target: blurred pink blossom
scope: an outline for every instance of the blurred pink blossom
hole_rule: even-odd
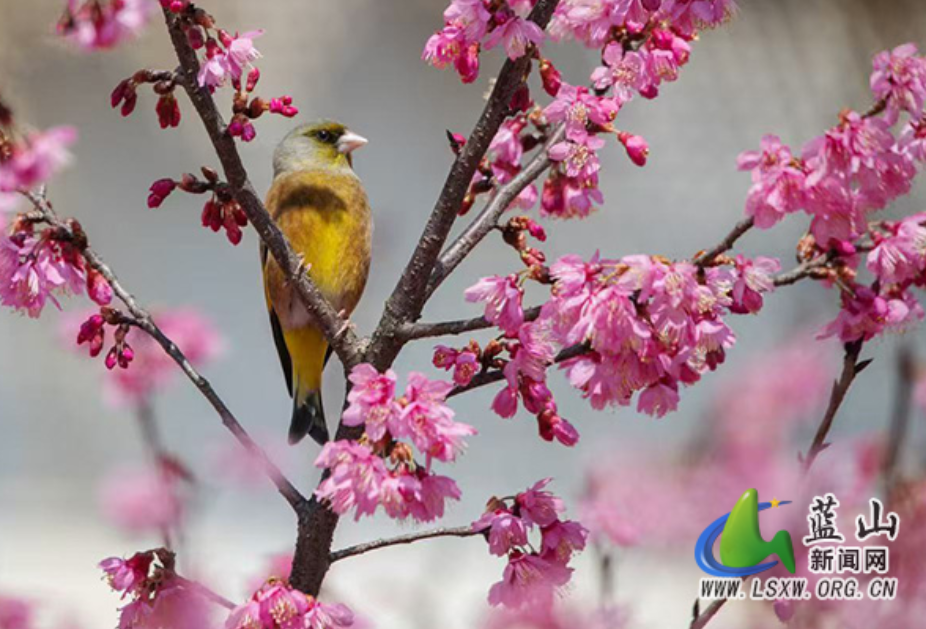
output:
[[[185,511],[185,506],[178,478],[154,469],[119,469],[108,476],[100,486],[99,495],[100,508],[104,516],[111,524],[128,532],[137,533],[170,529],[179,523]]]
[[[81,49],[87,51],[112,48],[136,37],[147,23],[154,5],[150,0],[68,0],[66,9],[57,26],[58,34]]]

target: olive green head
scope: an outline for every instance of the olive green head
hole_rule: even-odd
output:
[[[276,148],[273,160],[275,177],[283,173],[304,170],[317,170],[348,171],[352,169],[352,152],[366,144],[368,140],[349,130],[344,124],[329,120],[321,120],[300,126],[288,133]]]

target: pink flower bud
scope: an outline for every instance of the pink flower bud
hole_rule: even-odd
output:
[[[234,117],[227,127],[228,134],[232,137],[240,137],[242,134],[244,129],[244,125],[239,117]]]
[[[131,362],[134,358],[135,354],[131,346],[126,343],[124,343],[121,351],[117,354],[118,362],[119,366],[124,369],[128,367]]]
[[[548,59],[543,59],[540,64],[540,73],[544,90],[551,96],[554,97],[558,94],[562,84],[561,74]]]
[[[194,50],[200,50],[205,44],[205,32],[198,26],[194,26],[186,29],[187,38],[189,43]]]
[[[180,13],[186,8],[187,4],[187,0],[169,0],[170,6],[170,11],[174,13]]]
[[[268,109],[271,113],[278,114],[288,117],[293,117],[298,114],[298,109],[291,106],[292,100],[292,96],[281,96],[283,97],[271,99]]]
[[[131,78],[122,81],[115,87],[111,94],[111,106],[114,108],[118,106],[126,97],[130,91],[134,91],[134,87],[132,85]]]
[[[117,363],[117,351],[114,345],[107,354],[104,363],[107,369],[110,370],[114,369]]]
[[[167,94],[160,97],[156,106],[156,112],[158,116],[159,123],[162,129],[170,127],[178,127],[181,117],[179,105],[173,94]]]
[[[479,46],[477,42],[466,48],[466,50],[456,58],[454,65],[463,83],[473,83],[478,77],[480,65],[479,56]]]
[[[87,275],[87,288],[88,296],[97,304],[103,306],[110,304],[113,297],[113,291],[109,283],[103,276],[103,275],[94,269],[89,269]]]
[[[137,101],[137,94],[134,89],[126,91],[120,112],[123,117],[127,117],[134,111]]]
[[[643,137],[622,132],[617,136],[624,145],[628,155],[633,163],[641,167],[645,165],[649,152],[648,144]]]
[[[546,234],[544,228],[538,223],[531,219],[527,219],[527,229],[531,236],[542,242],[546,241]]]
[[[241,134],[241,139],[245,142],[249,142],[253,140],[256,136],[256,130],[253,124],[249,122],[244,122]]]
[[[165,178],[156,181],[151,185],[147,203],[149,208],[156,208],[160,206],[165,198],[176,188],[176,182],[169,178]]]
[[[256,67],[252,67],[247,76],[246,83],[246,92],[252,92],[255,88],[260,78],[260,70]]]
[[[531,97],[529,88],[526,84],[522,84],[516,91],[513,96],[509,105],[512,110],[517,111],[526,112],[533,105],[533,101]]]
[[[224,48],[228,49],[234,41],[234,39],[229,33],[222,29],[219,29],[218,32],[219,39],[221,43]]]

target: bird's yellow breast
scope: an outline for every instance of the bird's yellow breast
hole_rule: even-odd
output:
[[[308,267],[310,276],[324,295],[337,309],[351,312],[357,304],[366,282],[370,263],[372,222],[368,201],[358,178],[351,173],[333,173],[320,171],[302,171],[278,176],[269,191],[266,206],[274,219]],[[282,274],[273,260],[269,259],[265,268],[268,301],[273,305],[285,327],[292,327],[300,322],[289,316],[295,308],[290,291],[283,281]]]

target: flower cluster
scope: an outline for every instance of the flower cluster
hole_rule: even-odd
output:
[[[628,405],[638,391],[637,409],[659,417],[677,408],[680,384],[693,385],[703,373],[722,363],[727,349],[735,343],[735,335],[723,319],[727,313],[757,313],[763,304],[762,295],[774,288],[773,276],[780,264],[771,258],[721,258],[705,269],[688,262],[673,262],[657,257],[634,255],[617,260],[600,259],[597,254],[588,262],[575,255],[565,256],[551,266],[552,294],[535,321],[524,322],[523,289],[512,277],[484,278],[466,293],[471,300],[486,302],[485,318],[499,327],[509,339],[503,344],[509,359],[495,358],[494,366],[502,368],[508,385],[494,398],[493,409],[504,418],[515,415],[519,397],[527,410],[538,415],[542,436],[570,445],[579,437],[572,426],[557,415],[555,403],[546,384],[546,371],[561,350],[574,352],[561,358],[571,384],[582,391],[596,410],[612,404]]]
[[[188,589],[185,582],[174,574],[174,555],[163,549],[137,553],[127,560],[116,557],[107,558],[99,564],[110,587],[129,602],[120,609],[119,629],[169,627],[179,629],[194,629],[209,625],[210,611],[204,599]]]
[[[432,460],[454,461],[465,449],[464,438],[477,432],[472,427],[453,420],[454,414],[444,401],[453,384],[430,380],[420,373],[410,373],[404,396],[396,398],[396,375],[391,369],[382,374],[368,363],[354,367],[349,377],[352,385],[343,419],[345,426],[365,426],[365,437],[360,443],[347,440],[327,443],[314,464],[331,472],[315,492],[318,497],[330,501],[333,510],[342,515],[354,507],[356,517],[373,514],[380,505],[391,518],[402,519],[410,517],[420,521],[429,521],[442,517],[446,499],[459,499],[460,491],[452,479],[431,472]],[[410,443],[425,456],[424,466],[416,463]]]
[[[126,324],[121,313],[111,308],[103,308],[100,312],[66,319],[62,326],[67,345],[73,347],[73,330],[79,326],[77,345],[88,344],[91,356],[98,356],[104,347],[107,326],[114,328],[115,343],[107,353],[105,363],[109,371],[104,379],[104,397],[116,406],[144,404],[156,392],[164,389],[178,373],[176,364],[150,336]],[[222,352],[223,342],[213,323],[195,309],[159,309],[152,314],[160,329],[181,348],[190,362],[199,367],[216,358]],[[124,368],[112,370],[117,365]],[[126,369],[131,361],[132,369]]]
[[[112,298],[112,290],[105,278],[97,271],[87,266],[81,252],[81,243],[86,241],[80,226],[76,221],[70,221],[68,227],[48,227],[43,229],[28,216],[22,215],[14,222],[9,235],[0,235],[0,304],[23,312],[34,318],[38,318],[48,301],[60,308],[57,297],[70,294],[81,294],[85,290],[90,298],[100,305],[109,304]]]
[[[544,147],[554,165],[540,195],[540,215],[555,217],[585,217],[604,201],[598,186],[599,152],[605,145],[605,136],[613,134],[636,165],[645,166],[650,148],[643,137],[615,128],[614,122],[620,108],[637,94],[649,99],[657,96],[662,83],[677,80],[681,66],[686,64],[699,29],[714,27],[734,13],[733,0],[695,0],[688,2],[606,0],[592,3],[581,0],[565,0],[557,5],[549,30],[553,40],[573,39],[601,52],[602,63],[589,77],[594,90],[566,82],[551,61],[539,53],[545,35],[539,26],[524,17],[536,2],[524,1],[453,0],[444,15],[445,27],[428,40],[422,58],[440,69],[452,64],[466,83],[478,77],[480,50],[503,41],[512,60],[528,54],[537,64],[543,88],[555,100],[544,108],[535,104],[525,83],[518,88],[511,104],[512,117],[504,122],[490,148],[488,160],[481,164],[460,211],[466,212],[480,193],[493,192],[520,172],[523,154],[549,139],[554,131],[565,126],[565,136]],[[534,184],[526,185],[511,206],[527,210],[535,205],[539,196]],[[539,136],[526,129],[528,119],[542,132]]]
[[[228,241],[235,245],[239,244],[243,237],[242,228],[248,225],[248,218],[242,207],[234,197],[229,186],[219,180],[218,173],[211,168],[203,167],[201,171],[205,179],[200,179],[193,174],[187,173],[178,181],[168,178],[159,179],[150,185],[147,203],[149,208],[157,208],[176,189],[192,194],[212,193],[204,205],[201,217],[202,225],[215,232],[224,229]]]
[[[453,0],[444,13],[445,26],[428,40],[421,58],[440,69],[452,64],[463,82],[468,83],[475,81],[479,73],[479,55],[482,47],[490,49],[502,43],[509,59],[517,59],[524,56],[531,48],[540,46],[545,38],[543,31],[537,24],[526,18],[533,2],[485,2],[481,0]]]
[[[82,50],[88,51],[113,48],[138,36],[149,20],[152,6],[148,0],[68,0],[64,12],[57,25],[58,34]]]
[[[140,85],[151,84],[153,92],[159,96],[155,109],[161,128],[178,127],[181,120],[181,111],[174,93],[177,86],[177,77],[173,72],[165,71],[153,71],[143,69],[117,84],[110,96],[110,103],[112,108],[119,108],[122,116],[126,117],[132,114],[137,104],[137,90]]]
[[[267,112],[293,118],[299,110],[292,105],[292,97],[285,95],[268,101],[252,95],[260,78],[259,69],[252,63],[261,57],[253,41],[263,33],[259,30],[232,34],[216,26],[214,18],[205,11],[184,0],[161,0],[162,7],[174,15],[192,48],[203,53],[197,78],[199,86],[208,88],[211,92],[230,83],[235,91],[232,106],[232,114],[226,133],[247,142],[255,139],[256,131],[252,121]],[[131,114],[137,102],[137,87],[143,84],[150,84],[158,99],[155,109],[162,128],[179,126],[181,112],[174,92],[179,81],[173,72],[147,70],[143,69],[118,84],[110,97],[113,108],[120,107],[123,117]]]
[[[285,582],[274,578],[267,581],[252,595],[248,601],[232,610],[225,624],[225,629],[337,629],[354,626],[354,616],[350,609],[340,604],[324,604],[313,597],[294,589]]]
[[[739,169],[750,171],[753,183],[747,195],[746,212],[760,229],[771,227],[788,215],[802,210],[811,217],[809,236],[802,241],[798,252],[807,263],[823,258],[827,265],[817,276],[830,280],[840,290],[841,312],[824,330],[822,336],[837,336],[844,342],[870,339],[886,330],[901,329],[924,317],[922,309],[908,289],[924,284],[924,217],[918,214],[898,222],[872,222],[871,215],[910,190],[921,163],[926,159],[926,124],[923,108],[926,97],[926,58],[918,55],[915,45],[909,44],[876,55],[870,85],[878,103],[866,114],[843,110],[836,126],[805,144],[798,156],[775,135],[764,136],[759,151],[744,152],[738,158]],[[868,251],[866,268],[876,279],[868,285],[857,280],[860,252]],[[904,112],[908,117],[897,135],[894,130]]]
[[[552,604],[555,591],[570,581],[572,570],[568,565],[574,553],[585,548],[588,532],[580,523],[559,519],[565,508],[561,500],[544,489],[551,479],[545,479],[507,501],[494,498],[489,502],[487,511],[472,526],[473,530],[485,533],[491,554],[509,559],[502,580],[491,587],[489,594],[489,604],[516,608],[524,606],[547,608]],[[536,527],[542,536],[538,551],[529,543],[529,533]]]

